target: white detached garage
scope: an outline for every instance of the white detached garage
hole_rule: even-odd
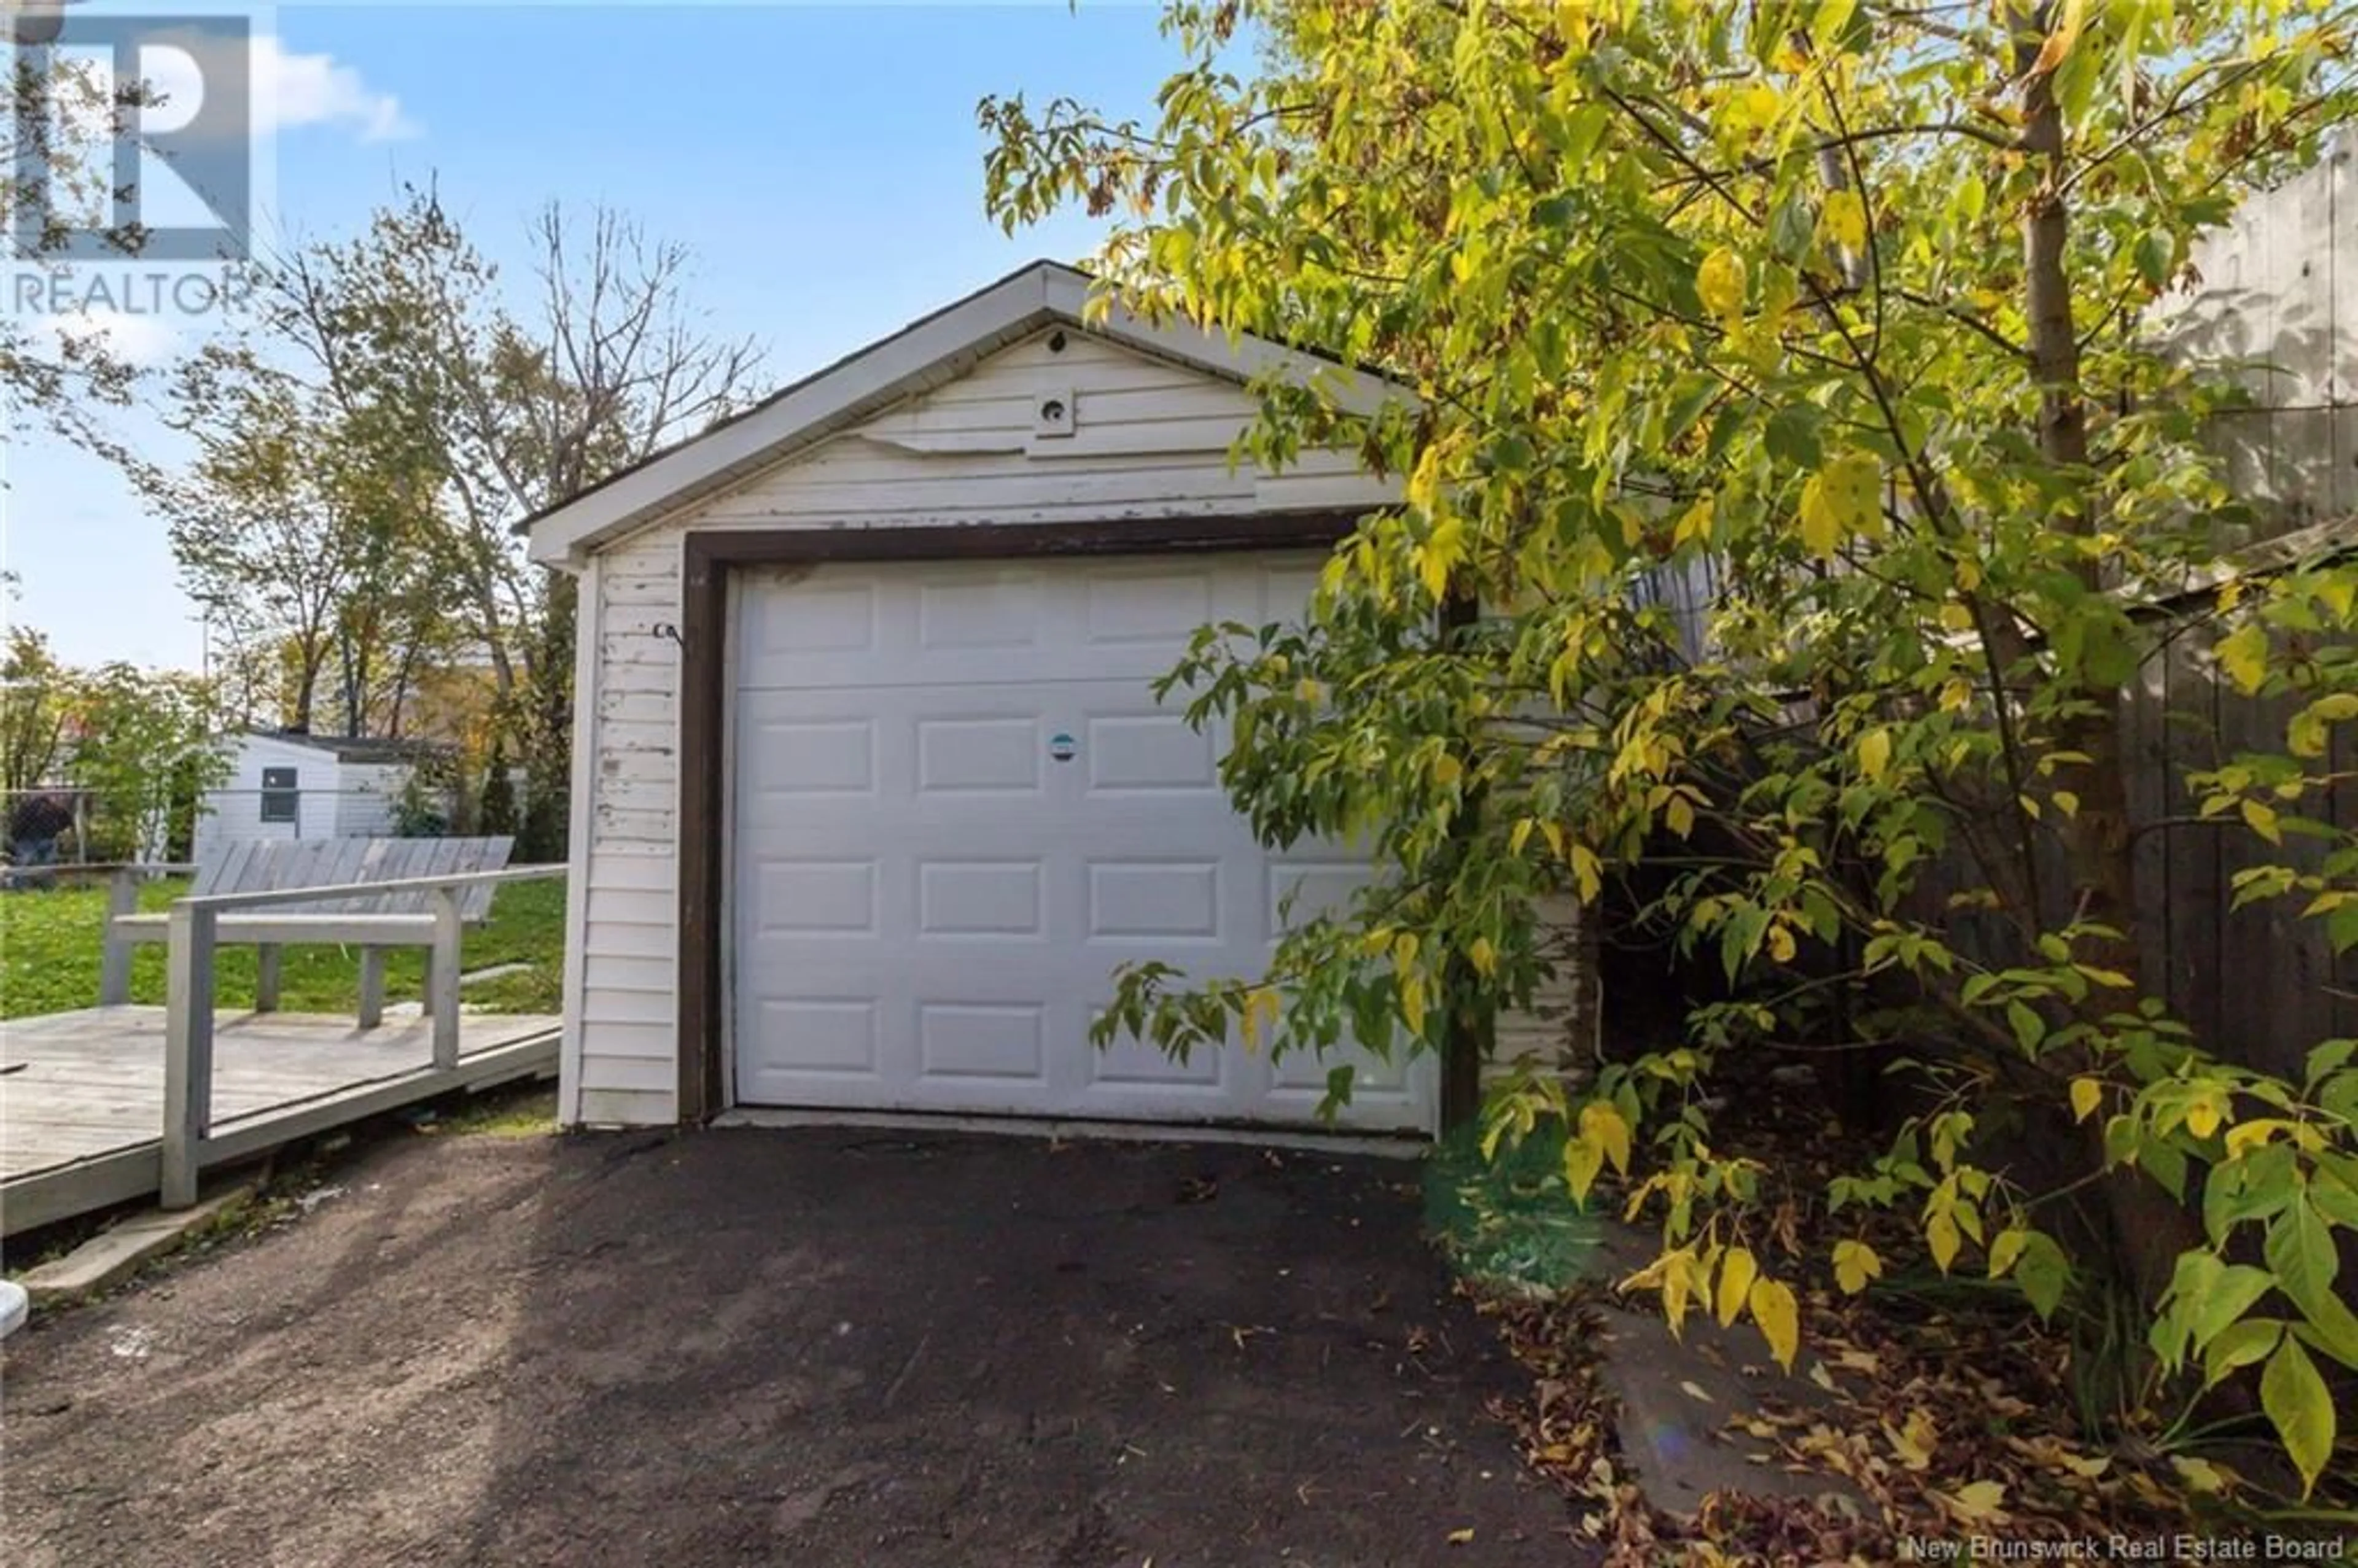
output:
[[[1178,1064],[1133,1041],[1099,1052],[1087,1035],[1121,961],[1154,957],[1202,976],[1259,973],[1289,891],[1312,908],[1363,881],[1367,869],[1343,849],[1266,851],[1228,806],[1217,776],[1221,736],[1196,732],[1149,689],[1205,622],[1292,619],[1309,597],[1325,546],[1392,493],[1344,456],[1314,452],[1280,476],[1229,463],[1230,445],[1255,413],[1242,383],[1275,360],[1340,381],[1361,401],[1399,393],[1304,355],[1114,313],[1084,327],[1085,275],[1046,262],[1025,268],[532,522],[532,555],[582,579],[562,1116],[570,1124],[668,1124],[744,1106],[1207,1123],[1310,1124],[1331,1063],[1225,1049]],[[1438,1070],[1363,1059],[1347,1126],[1424,1133],[1436,1126]]]

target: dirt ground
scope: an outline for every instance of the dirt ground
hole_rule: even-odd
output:
[[[1486,1329],[1453,1301],[1420,1227],[1412,1165],[1239,1149],[741,1129],[676,1137],[406,1137],[353,1157],[300,1222],[20,1334],[0,1361],[1,1559],[16,1568],[288,1564],[975,1565],[1065,1568],[1578,1563],[1566,1503],[1524,1473],[1482,1401],[1513,1377]]]

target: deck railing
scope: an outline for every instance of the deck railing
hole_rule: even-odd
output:
[[[165,1208],[193,1206],[213,1120],[215,960],[224,914],[238,915],[231,934],[241,942],[422,946],[429,950],[424,1008],[431,1023],[432,1069],[450,1073],[460,1065],[460,891],[466,888],[562,878],[568,868],[558,864],[357,883],[182,897],[171,904],[168,916],[166,1051],[160,1196]],[[241,913],[290,904],[317,904],[412,892],[427,894],[429,915],[304,914],[278,923]]]

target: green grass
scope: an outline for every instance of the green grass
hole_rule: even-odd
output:
[[[474,1136],[508,1139],[529,1139],[553,1135],[557,1130],[555,1090],[541,1084],[471,1096],[462,1108],[418,1130],[443,1136]]]
[[[1591,1275],[1597,1266],[1596,1245],[1605,1222],[1574,1205],[1563,1176],[1563,1137],[1560,1130],[1537,1133],[1514,1149],[1501,1147],[1495,1162],[1483,1160],[1476,1130],[1469,1127],[1452,1134],[1434,1149],[1424,1165],[1424,1198],[1428,1224],[1461,1275],[1488,1283],[1550,1292],[1562,1290]]]
[[[103,886],[0,892],[0,1020],[84,1008],[97,1004],[107,892]],[[465,1003],[494,1012],[557,1013],[561,1006],[565,883],[555,879],[501,887],[486,923],[467,930],[462,944],[462,967],[470,971],[509,963],[528,963],[532,969],[465,988]],[[358,1006],[358,949],[292,946],[282,950],[280,1008],[287,1012],[350,1012]],[[216,996],[223,1009],[251,1007],[254,995],[256,949],[225,943],[216,957]],[[387,962],[388,1000],[415,1000],[421,994],[426,955],[421,948],[392,950]],[[132,980],[133,1001],[160,1005],[165,998],[165,952],[160,944],[135,950]],[[142,910],[161,912],[187,890],[184,880],[153,882],[142,891]]]

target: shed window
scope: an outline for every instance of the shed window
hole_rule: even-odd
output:
[[[262,770],[262,787],[260,800],[260,820],[266,823],[296,823],[298,816],[297,770],[292,767],[266,767]]]

